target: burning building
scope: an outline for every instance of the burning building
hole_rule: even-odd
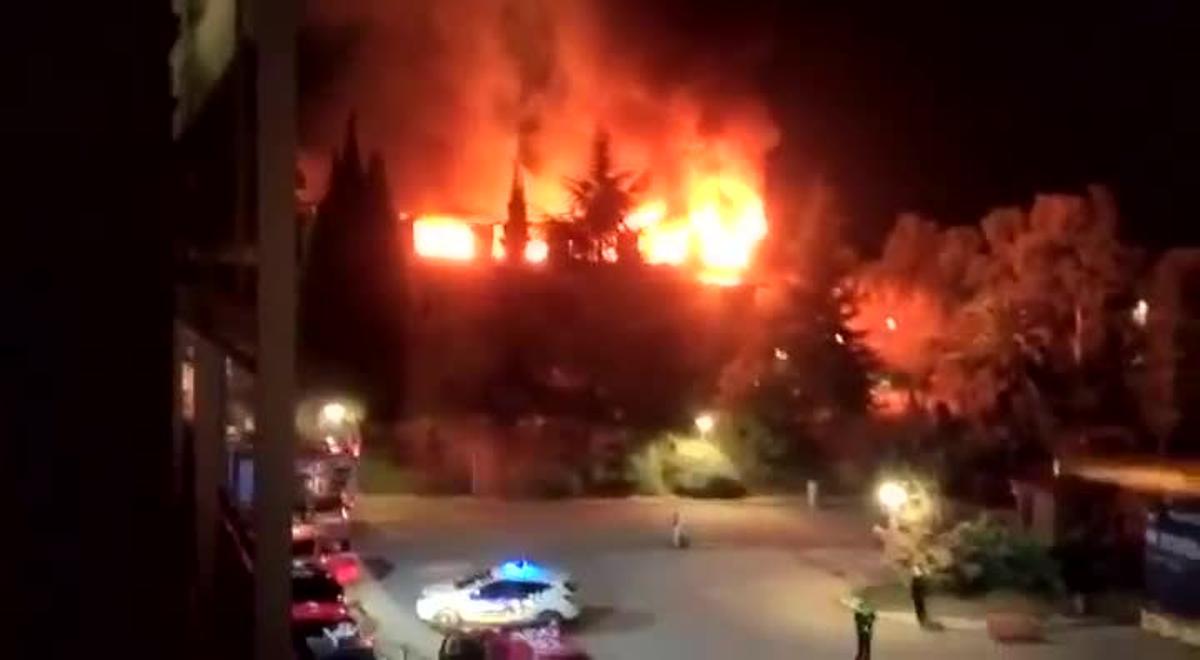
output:
[[[664,390],[686,393],[710,359],[707,345],[728,330],[729,314],[743,298],[768,227],[764,202],[765,158],[777,139],[774,123],[751,89],[745,54],[725,51],[721,62],[668,62],[690,49],[669,49],[666,35],[639,34],[641,21],[624,21],[622,12],[645,10],[586,0],[480,0],[460,3],[370,1],[358,3],[314,3],[307,16],[323,69],[342,67],[320,90],[309,89],[300,133],[309,162],[339,139],[334,128],[354,109],[364,142],[378,148],[382,165],[371,170],[385,178],[398,223],[402,261],[395,274],[377,269],[376,281],[402,282],[403,327],[407,397],[417,407],[461,400],[474,408],[525,409],[520,397],[547,402],[550,383],[584,383],[597,406],[620,409],[621,368],[647,367],[655,357],[677,361],[661,369]],[[527,384],[499,394],[488,384],[498,377]],[[305,174],[319,188],[320,171]]]
[[[691,61],[701,50],[676,43],[635,14],[651,11],[645,7],[587,0],[478,0],[458,4],[423,0],[399,3],[378,0],[359,3],[315,3],[308,16],[319,56],[338,60],[318,68],[343,67],[306,108],[302,130],[306,150],[323,151],[339,138],[335,128],[352,109],[358,111],[364,141],[377,146],[387,164],[394,205],[411,219],[415,252],[422,258],[453,262],[510,261],[503,225],[513,178],[505,163],[517,161],[528,236],[519,252],[527,263],[554,261],[554,244],[562,257],[595,261],[635,260],[687,268],[709,283],[728,284],[742,281],[768,228],[764,204],[765,158],[778,139],[775,125],[753,87],[755,39],[747,39],[748,53],[725,51],[720,60]],[[579,197],[593,195],[622,212],[589,215]],[[607,235],[597,244],[572,235],[582,224]],[[599,136],[604,136],[605,154],[598,159]]]

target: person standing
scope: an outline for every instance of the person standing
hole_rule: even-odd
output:
[[[855,598],[852,605],[857,641],[857,651],[854,660],[870,660],[873,631],[876,614],[874,608],[861,598]]]
[[[910,584],[910,594],[916,618],[919,624],[923,628],[928,627],[928,617],[926,605],[927,585],[926,577],[924,569],[918,564],[913,566],[912,576]]]

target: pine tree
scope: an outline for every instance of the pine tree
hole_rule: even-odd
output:
[[[403,298],[402,257],[384,160],[374,152],[364,166],[357,135],[356,120],[351,115],[341,147],[332,154],[328,190],[318,206],[301,285],[300,308],[302,345],[307,355],[343,385],[364,389],[376,406],[396,393]]]
[[[870,375],[877,364],[861,335],[847,325],[853,314],[850,292],[841,287],[824,285],[812,287],[792,286],[785,309],[768,322],[763,334],[750,349],[753,354],[744,356],[728,367],[723,379],[723,395],[730,405],[753,413],[768,428],[784,436],[795,435],[812,416],[861,414],[870,407]]]
[[[529,239],[529,225],[527,217],[527,208],[519,164],[514,163],[512,184],[508,206],[508,213],[506,222],[504,226],[504,243],[506,259],[511,263],[521,263],[524,258],[525,249]]]
[[[635,197],[645,186],[644,178],[634,179],[630,173],[613,171],[610,138],[606,131],[598,129],[593,144],[590,171],[587,178],[568,180],[567,186],[573,200],[573,218],[580,226],[582,238],[587,244],[585,257],[590,261],[601,261],[605,247],[618,248],[628,252],[629,239],[620,240],[621,235],[628,233],[634,235],[633,244],[636,249],[636,232],[625,227],[624,220],[633,207]]]

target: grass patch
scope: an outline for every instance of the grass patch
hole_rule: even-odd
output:
[[[375,494],[411,494],[420,492],[423,487],[423,480],[415,469],[397,466],[390,461],[383,457],[364,454],[358,467],[359,472],[358,477],[360,487],[364,493]]]

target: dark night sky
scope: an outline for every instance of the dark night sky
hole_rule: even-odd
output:
[[[1174,2],[1138,2],[1107,10],[1095,2],[1080,10],[1002,3],[1000,10],[981,11],[975,3],[960,3],[965,9],[920,11],[913,2],[886,13],[804,9],[799,2],[666,1],[654,3],[655,15],[629,19],[662,23],[688,47],[752,53],[783,137],[774,159],[784,177],[821,173],[834,184],[844,208],[854,220],[861,241],[876,242],[898,211],[919,211],[948,223],[974,222],[991,206],[1028,202],[1035,192],[1072,191],[1090,182],[1105,182],[1119,194],[1127,237],[1153,247],[1200,243],[1200,221],[1195,196],[1183,196],[1184,180],[1196,177],[1193,152],[1200,113],[1185,94],[1185,71],[1195,82],[1197,69],[1185,60],[1185,35],[1200,26]],[[772,45],[764,51],[757,43],[765,33]]]

